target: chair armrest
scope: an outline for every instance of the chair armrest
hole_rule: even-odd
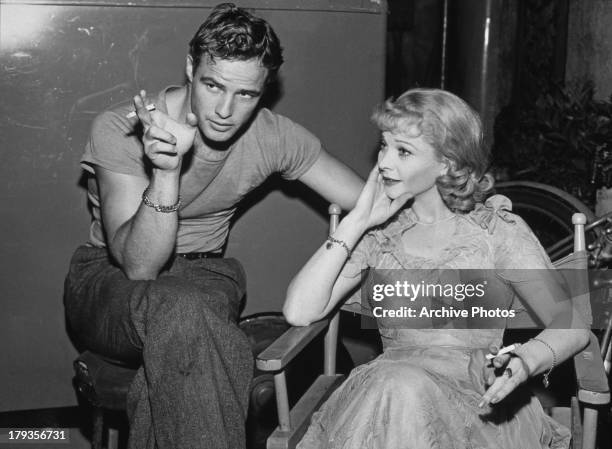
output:
[[[610,395],[607,377],[604,368],[603,361],[600,354],[600,348],[596,337],[592,332],[588,346],[574,357],[574,363],[578,388],[578,400],[584,403],[594,405],[601,405],[610,403]]]
[[[256,363],[256,367],[262,371],[277,371],[281,370],[307,345],[327,327],[330,320],[326,318],[304,327],[293,327],[289,329],[257,356]]]

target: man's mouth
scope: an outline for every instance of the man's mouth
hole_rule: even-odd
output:
[[[214,121],[209,119],[208,121],[212,128],[216,130],[217,131],[225,131],[229,129],[234,125],[230,123],[222,123]]]

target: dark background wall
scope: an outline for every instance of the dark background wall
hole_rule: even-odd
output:
[[[600,99],[609,99],[612,94],[612,60],[611,56],[612,50],[612,2],[605,0],[593,0],[589,1],[569,0],[569,16],[566,76],[567,80],[578,79],[589,79],[594,82],[596,90],[596,97]]]
[[[0,1],[0,203],[3,209],[0,224],[1,309],[0,316],[0,411],[74,405],[71,363],[76,354],[65,332],[62,301],[63,279],[73,249],[86,240],[89,220],[85,192],[79,182],[81,174],[78,163],[94,116],[114,104],[129,98],[141,87],[153,92],[169,84],[181,83],[188,40],[216,2],[208,1],[132,0],[129,7],[122,1]],[[369,170],[378,136],[368,119],[373,105],[382,99],[384,84],[384,2],[360,0],[256,0],[235,2],[253,8],[272,23],[284,45],[286,62],[282,70],[283,92],[274,109],[296,120],[320,136],[328,150],[364,176]],[[244,314],[280,309],[288,281],[325,237],[325,204],[308,196],[296,185],[280,187],[273,181],[250,198],[233,229],[226,254],[242,259],[248,274],[249,296]]]

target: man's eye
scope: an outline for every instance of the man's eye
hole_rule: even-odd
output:
[[[387,148],[387,143],[383,140],[381,140],[379,146],[381,150],[383,150]]]
[[[242,92],[239,94],[241,98],[250,99],[255,98],[255,95],[251,93],[247,92]]]
[[[205,85],[209,90],[214,91],[218,91],[219,89],[219,88],[216,84],[212,83],[205,83]]]

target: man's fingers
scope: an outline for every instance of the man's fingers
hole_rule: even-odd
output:
[[[133,97],[133,100],[136,114],[141,122],[146,126],[150,126],[152,122],[152,118],[150,112],[147,108],[147,102],[146,93],[143,89],[138,94]]]
[[[194,114],[190,112],[186,114],[186,123],[190,126],[194,127],[197,126],[198,122],[197,116]]]
[[[157,126],[154,125],[149,127],[145,133],[145,138],[152,140],[156,140],[173,145],[176,145],[177,140],[175,136],[169,132]]]
[[[146,153],[149,158],[153,160],[159,155],[161,154],[165,155],[176,156],[177,154],[176,146],[165,142],[157,141],[150,146]]]

